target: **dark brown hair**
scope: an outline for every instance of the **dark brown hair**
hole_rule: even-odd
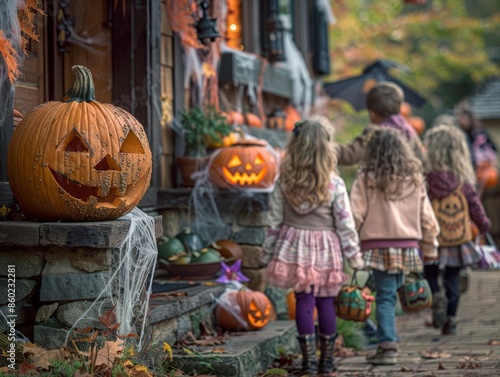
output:
[[[369,91],[366,99],[367,109],[374,112],[384,119],[395,114],[399,114],[401,105],[404,100],[404,93],[400,86],[391,82],[380,82]]]

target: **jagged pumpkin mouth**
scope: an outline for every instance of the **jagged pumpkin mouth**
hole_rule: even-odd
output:
[[[75,198],[84,202],[88,202],[93,198],[99,204],[112,207],[119,207],[124,201],[124,196],[119,194],[119,189],[116,187],[110,187],[107,195],[103,195],[102,188],[100,187],[85,185],[72,181],[60,173],[56,172],[51,167],[50,170],[55,180],[61,188],[68,194]]]
[[[267,172],[267,167],[263,167],[259,173],[252,172],[250,173],[245,172],[241,173],[239,172],[231,173],[228,168],[224,167],[222,169],[225,178],[232,184],[245,185],[249,185],[258,183],[262,181]]]

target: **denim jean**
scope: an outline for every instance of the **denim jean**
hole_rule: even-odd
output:
[[[392,273],[390,274],[385,271],[373,270],[373,275],[376,287],[376,316],[378,324],[377,329],[377,336],[379,343],[393,343],[397,341],[395,311],[396,313],[397,292],[398,288],[404,283],[404,273]]]

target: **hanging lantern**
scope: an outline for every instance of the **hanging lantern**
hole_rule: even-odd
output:
[[[269,41],[267,57],[270,62],[283,61],[285,60],[284,51],[284,34],[285,30],[282,22],[279,16],[277,2],[277,0],[270,0],[269,5],[269,17],[266,22],[266,28],[268,33],[268,37]]]
[[[281,130],[285,130],[286,122],[287,115],[286,114],[281,108],[277,107],[268,115],[267,122],[267,127],[271,129]]]
[[[209,5],[207,1],[203,0],[200,4],[201,9],[202,7],[203,14],[197,23],[196,27],[198,38],[204,45],[208,45],[210,42],[214,42],[216,38],[221,37],[216,28],[216,18],[210,18],[208,15],[208,11]]]

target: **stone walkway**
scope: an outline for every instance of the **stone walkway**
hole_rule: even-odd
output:
[[[425,321],[431,317],[429,310],[413,314],[407,314],[398,317],[398,333],[401,338],[399,359],[399,363],[394,366],[373,366],[366,364],[364,356],[337,358],[339,376],[373,377],[377,376],[420,376],[424,377],[441,376],[500,376],[500,270],[494,271],[472,271],[469,289],[462,297],[460,304],[458,316],[458,334],[443,336],[438,330],[425,326]]]

